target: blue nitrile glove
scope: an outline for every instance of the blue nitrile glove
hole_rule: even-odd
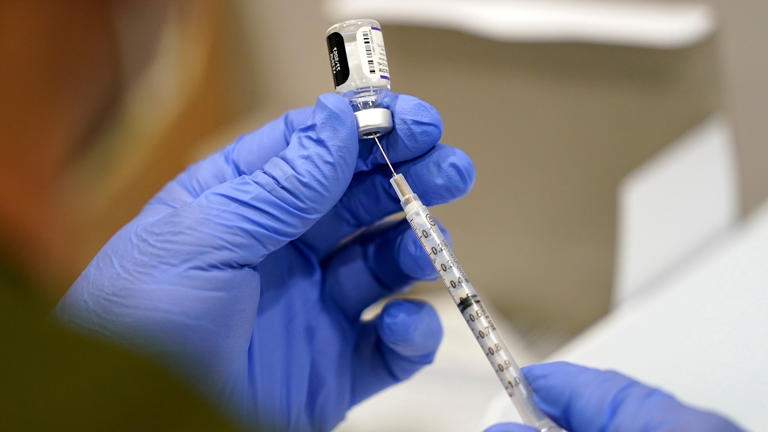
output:
[[[405,222],[375,226],[340,244],[347,237],[401,208],[388,182],[390,177],[372,140],[358,141],[354,116],[347,100],[330,94],[319,96],[316,106],[292,111],[189,168],[164,187],[129,224],[122,228],[100,251],[57,306],[57,315],[75,324],[147,349],[187,375],[245,424],[268,423],[271,430],[328,430],[341,421],[350,407],[383,388],[403,380],[431,362],[443,334],[435,310],[423,302],[400,300],[391,301],[372,322],[360,322],[361,311],[378,299],[400,291],[416,280],[436,278],[432,265]],[[471,162],[461,150],[437,144],[443,126],[435,109],[414,97],[391,94],[386,102],[394,116],[395,130],[382,140],[389,156],[427,205],[444,203],[466,194],[475,176]]]
[[[736,432],[742,430],[729,421],[715,414],[691,408],[681,403],[668,394],[635,381],[617,372],[592,369],[565,362],[557,362],[529,366],[522,369],[533,390],[537,406],[560,426],[571,432],[662,432],[685,431],[710,432]],[[489,428],[484,432],[535,432],[534,428],[512,423],[502,423]]]

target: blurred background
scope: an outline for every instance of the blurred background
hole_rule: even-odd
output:
[[[413,94],[437,106],[446,124],[443,141],[466,150],[477,166],[477,182],[468,198],[436,209],[436,214],[451,231],[457,254],[481,291],[508,322],[528,360],[544,358],[629,298],[688,261],[751,215],[768,196],[768,124],[764,105],[768,97],[768,57],[760,43],[768,39],[768,4],[758,0],[711,0],[696,2],[621,0],[609,1],[365,1],[325,0],[265,1],[237,0],[32,2],[9,0],[0,4],[0,90],[2,97],[0,174],[13,199],[1,203],[0,235],[10,254],[48,286],[52,297],[60,296],[106,240],[137,213],[147,199],[188,164],[293,107],[311,104],[318,94],[333,90],[323,32],[333,23],[352,17],[376,17],[383,25],[394,91]],[[94,115],[84,119],[72,106],[90,106]],[[27,44],[44,41],[47,50],[31,52]],[[429,296],[438,286],[417,287],[416,294]]]

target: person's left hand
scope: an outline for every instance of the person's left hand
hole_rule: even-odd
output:
[[[745,432],[727,419],[716,414],[687,406],[663,391],[643,384],[615,371],[603,371],[565,362],[555,362],[527,366],[522,369],[534,392],[534,400],[544,413],[558,425],[572,432],[662,432],[685,431],[710,432]],[[514,423],[499,423],[488,428],[483,432],[540,432],[536,428]]]
[[[423,302],[392,300],[374,321],[361,322],[360,312],[377,300],[397,292],[417,280],[437,277],[428,258],[404,221],[355,233],[400,209],[380,153],[371,140],[358,141],[354,117],[347,100],[335,95],[322,95],[314,107],[294,110],[189,168],[161,190],[132,221],[120,230],[100,251],[57,306],[57,314],[65,320],[149,350],[201,386],[244,424],[267,423],[271,430],[329,430],[344,418],[347,409],[375,392],[403,380],[431,361],[443,334],[435,311]],[[392,95],[386,101],[394,116],[395,130],[382,141],[389,156],[427,205],[444,203],[466,194],[475,178],[472,163],[461,150],[437,144],[443,124],[433,107],[412,97]]]

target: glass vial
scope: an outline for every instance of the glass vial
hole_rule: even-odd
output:
[[[390,88],[390,77],[381,27],[377,21],[370,19],[353,19],[333,25],[327,30],[326,35],[331,69],[336,92],[349,100],[357,120],[359,137],[370,138],[388,133],[393,125],[391,111],[381,107],[383,97]]]

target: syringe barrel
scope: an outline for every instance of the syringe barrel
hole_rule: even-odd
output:
[[[469,279],[456,258],[452,249],[439,228],[437,222],[427,207],[423,205],[401,174],[396,174],[390,181],[400,200],[406,218],[469,327],[525,424],[532,426],[543,432],[563,431],[538,409],[533,400],[533,392],[511,355],[510,351],[504,343],[494,323]]]

